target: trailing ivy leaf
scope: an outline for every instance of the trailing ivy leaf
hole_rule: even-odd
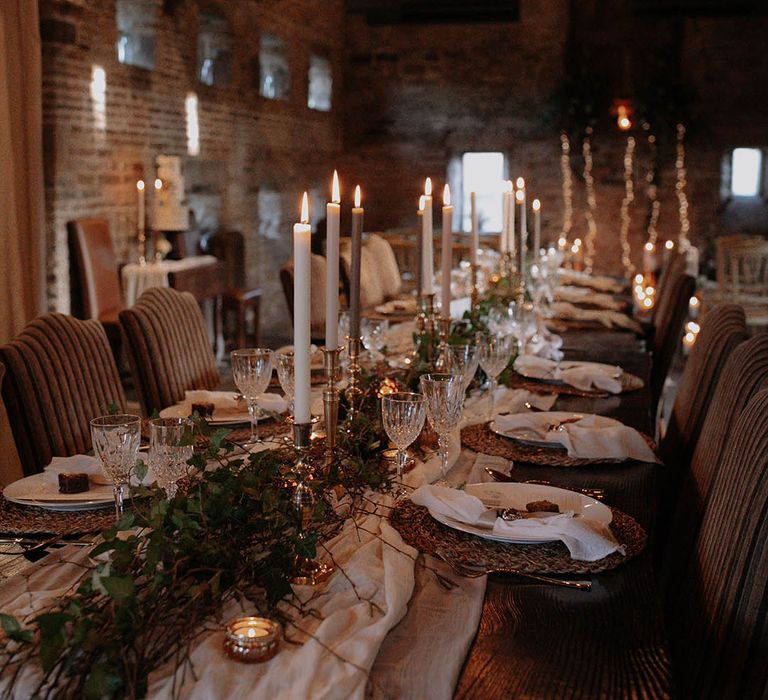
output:
[[[114,696],[124,686],[121,677],[104,665],[96,663],[87,678],[83,687],[83,694],[85,698],[96,700],[101,700],[102,698]]]
[[[110,403],[107,407],[107,413],[110,415],[117,415],[121,413],[122,413],[122,409],[115,403]]]
[[[134,470],[136,478],[139,482],[143,481],[146,476],[148,469],[147,465],[143,460],[139,460],[136,464]]]
[[[109,595],[118,602],[124,601],[134,595],[135,591],[135,587],[134,580],[129,576],[110,576],[101,578],[101,583]]]
[[[18,642],[30,642],[33,638],[33,632],[30,630],[23,630],[20,624],[15,617],[5,614],[0,613],[0,625],[8,638]]]

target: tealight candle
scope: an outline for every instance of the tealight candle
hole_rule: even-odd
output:
[[[225,631],[224,648],[228,656],[235,660],[250,663],[267,661],[277,653],[280,634],[280,624],[266,618],[247,616],[234,619],[227,623]]]

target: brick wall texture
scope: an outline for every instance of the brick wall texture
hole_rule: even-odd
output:
[[[369,25],[363,15],[345,12],[344,0],[152,0],[156,38],[155,69],[148,71],[117,62],[115,0],[39,0],[43,43],[43,91],[50,305],[68,310],[68,269],[65,222],[75,217],[107,216],[121,260],[135,257],[136,179],[153,179],[156,154],[182,155],[189,204],[201,229],[235,228],[245,233],[249,282],[264,288],[263,330],[284,335],[289,320],[278,278],[279,267],[290,256],[291,232],[301,190],[311,190],[314,220],[321,218],[331,169],[338,166],[344,184],[363,184],[368,230],[413,226],[416,201],[426,175],[432,176],[439,193],[451,159],[465,151],[500,150],[508,155],[511,176],[523,175],[543,204],[544,240],[558,233],[563,219],[559,167],[562,83],[577,63],[590,66],[586,87],[607,90],[617,97],[635,90],[655,58],[666,56],[689,97],[688,182],[692,240],[708,254],[713,238],[726,231],[765,231],[768,212],[763,200],[748,205],[720,200],[722,157],[734,146],[767,146],[764,86],[768,84],[768,65],[759,43],[768,30],[766,17],[637,17],[629,0],[521,0],[520,21],[511,24],[441,25]],[[596,126],[594,149],[598,235],[597,267],[603,271],[619,271],[618,227],[625,138],[605,120]],[[228,18],[234,50],[231,81],[227,87],[202,85],[196,75],[198,13],[213,11]],[[291,75],[291,94],[287,101],[266,100],[258,94],[258,53],[260,32],[272,33],[286,41]],[[306,107],[309,54],[315,50],[331,57],[335,100],[330,114]],[[673,152],[664,145],[660,163],[661,239],[676,236],[678,229]],[[637,132],[636,199],[630,233],[635,261],[639,262],[647,207],[643,185],[649,153],[643,132]],[[186,155],[184,100],[190,90],[199,95],[200,155]],[[96,128],[89,85],[94,64],[106,73],[106,130]],[[579,143],[573,143],[575,236],[586,233]],[[670,141],[671,125],[656,125],[662,145]]]

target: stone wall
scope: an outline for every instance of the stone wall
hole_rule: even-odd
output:
[[[116,0],[40,0],[43,52],[45,164],[49,258],[48,292],[52,307],[66,311],[69,305],[66,221],[75,217],[108,217],[120,260],[135,258],[136,182],[140,176],[153,183],[157,154],[182,155],[189,204],[201,229],[212,230],[219,226],[235,228],[245,233],[249,282],[264,289],[262,329],[283,334],[289,318],[278,279],[279,266],[291,255],[291,237],[301,190],[311,187],[316,203],[312,218],[319,217],[329,178],[328,166],[340,149],[338,97],[341,88],[343,13],[342,0],[240,0],[233,2],[149,0],[156,34],[155,68],[151,71],[117,62]],[[200,10],[225,15],[231,27],[233,47],[232,78],[226,87],[204,85],[198,80],[196,55],[198,18]],[[291,75],[291,92],[287,102],[259,97],[258,57],[260,32],[272,33],[286,41]],[[330,56],[334,74],[334,107],[329,114],[307,108],[307,72],[311,50]],[[200,152],[195,158],[186,154],[185,96],[192,90],[199,98]],[[106,77],[106,130],[99,129],[94,115],[90,84],[94,64],[103,67]]]

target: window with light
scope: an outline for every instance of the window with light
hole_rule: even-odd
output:
[[[471,193],[475,192],[476,204],[478,215],[478,228],[480,233],[497,232],[502,229],[502,195],[505,173],[505,158],[502,152],[470,152],[462,154],[461,165],[462,203],[462,230],[468,233],[471,229]]]

